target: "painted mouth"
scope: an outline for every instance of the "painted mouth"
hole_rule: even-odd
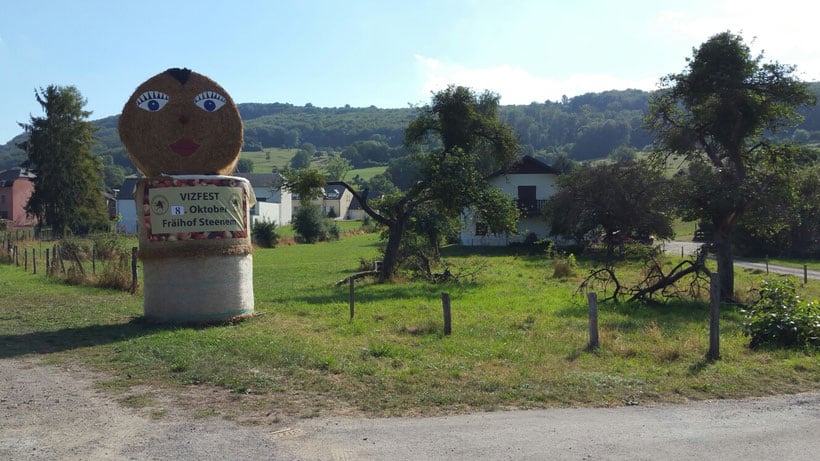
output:
[[[198,149],[200,145],[190,139],[186,138],[182,138],[170,145],[171,150],[175,153],[181,156],[186,157],[192,155]]]

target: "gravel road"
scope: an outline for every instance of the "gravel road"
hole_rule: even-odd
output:
[[[106,377],[82,369],[42,364],[35,358],[0,359],[0,460],[117,460],[121,459],[230,460],[470,460],[481,459],[544,460],[648,459],[795,460],[814,459],[820,451],[820,392],[745,400],[698,401],[682,405],[637,406],[606,409],[562,409],[500,412],[429,418],[395,418],[385,419],[329,418],[299,419],[247,426],[217,417],[197,417],[188,411],[171,407],[157,416],[121,405],[111,395],[93,385]]]

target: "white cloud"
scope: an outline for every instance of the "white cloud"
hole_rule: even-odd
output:
[[[750,0],[713,0],[706,6],[665,10],[657,16],[653,28],[658,37],[672,37],[689,42],[689,49],[695,48],[712,35],[728,30],[741,35],[754,54],[763,52],[765,61],[774,60],[784,64],[797,65],[797,76],[803,80],[812,81],[820,80],[820,56],[813,45],[820,39],[812,4],[801,0],[779,0],[775,8],[770,1]]]
[[[505,105],[518,104],[528,104],[532,102],[559,101],[564,95],[571,97],[590,92],[599,92],[608,90],[634,88],[648,90],[654,90],[657,78],[638,80],[627,80],[604,74],[575,74],[563,79],[551,79],[533,75],[520,66],[512,66],[504,64],[492,67],[470,68],[459,64],[443,62],[434,58],[416,55],[416,61],[422,68],[425,80],[418,94],[423,98],[428,98],[432,92],[436,92],[452,84],[469,87],[477,91],[489,90],[501,95],[501,103]]]

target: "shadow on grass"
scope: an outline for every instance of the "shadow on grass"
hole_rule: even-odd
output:
[[[105,344],[110,344],[152,334],[156,332],[172,329],[180,328],[180,325],[159,324],[147,322],[140,316],[124,324],[98,325],[91,325],[83,327],[74,327],[51,331],[43,331],[20,334],[12,334],[0,335],[0,358],[10,358],[30,354],[46,354]]]
[[[616,314],[623,317],[619,319],[612,319],[613,322],[620,322],[624,328],[630,329],[636,323],[643,323],[649,320],[674,323],[679,322],[685,323],[695,321],[700,321],[704,318],[708,318],[709,306],[704,302],[689,300],[671,300],[665,303],[647,304],[636,302],[629,303],[625,302],[617,303],[613,302],[599,303],[599,310],[600,314]],[[586,304],[580,305],[560,309],[556,312],[562,316],[576,318],[588,318],[588,308]],[[729,309],[724,309],[720,315],[730,315]]]

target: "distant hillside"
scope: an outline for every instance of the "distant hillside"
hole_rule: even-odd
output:
[[[500,113],[502,120],[511,125],[527,153],[547,158],[556,154],[565,154],[576,161],[606,157],[618,149],[640,150],[652,142],[651,137],[642,129],[642,119],[650,93],[638,90],[612,91],[589,93],[561,101],[501,106]],[[405,127],[414,115],[414,109],[380,109],[372,106],[365,108],[324,108],[278,103],[267,104],[249,103],[239,105],[245,128],[245,151],[257,151],[267,147],[298,148],[308,143],[321,151],[340,153],[359,166],[385,164],[389,159],[406,153],[401,147]],[[124,173],[133,173],[133,168],[119,140],[116,128],[118,115],[92,121],[99,129],[96,134],[99,140],[94,149],[111,171],[119,169]],[[779,133],[779,137],[793,137],[805,142],[820,142],[820,107],[804,110],[805,120],[797,129]],[[23,139],[22,134],[0,148],[0,170],[19,165],[25,154],[14,146]],[[809,84],[820,98],[820,81]]]

